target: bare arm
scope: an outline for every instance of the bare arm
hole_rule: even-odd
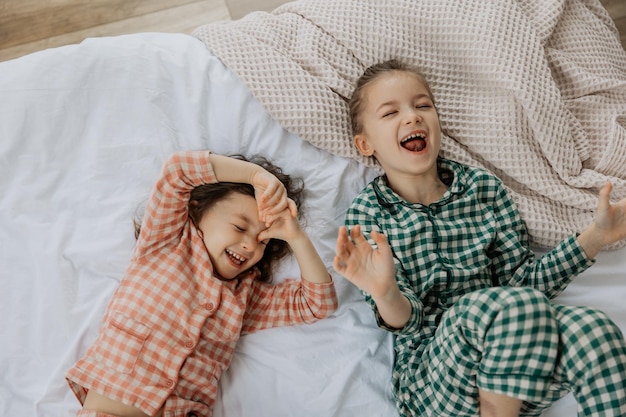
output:
[[[289,244],[298,263],[301,274],[305,280],[316,283],[326,283],[332,281],[326,267],[309,237],[303,229],[297,219],[297,210],[295,204],[292,200],[288,199],[288,207],[277,215],[268,215],[266,219],[271,225],[269,228],[259,234],[259,240],[274,238],[280,239],[285,241]]]
[[[234,182],[251,184],[255,175],[259,172],[264,171],[262,167],[252,163],[222,155],[211,153],[210,158],[211,164],[216,177],[219,182]]]
[[[312,242],[306,233],[303,230],[300,236],[288,242],[296,258],[301,272],[302,278],[308,281],[316,283],[326,283],[331,281],[330,275],[325,265],[319,255]]]

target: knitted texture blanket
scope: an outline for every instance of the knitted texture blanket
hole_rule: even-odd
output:
[[[608,181],[613,182],[613,199],[626,198],[626,55],[613,22],[598,0],[301,0],[283,5],[271,13],[254,12],[237,21],[210,23],[193,31],[224,64],[238,75],[273,118],[296,135],[329,152],[375,166],[375,161],[361,157],[353,146],[346,103],[356,80],[368,66],[394,57],[418,66],[432,85],[444,133],[441,156],[488,169],[502,179],[517,204],[528,227],[532,243],[551,247],[566,236],[582,230],[594,220],[598,191]]]

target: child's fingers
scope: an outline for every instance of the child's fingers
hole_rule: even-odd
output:
[[[342,259],[338,256],[335,256],[333,260],[333,267],[338,273],[342,274],[343,271],[345,271],[346,266]]]
[[[272,209],[266,209],[260,212],[260,219],[264,222],[267,227],[271,226],[276,220],[283,217],[285,221],[290,219],[288,218],[297,219],[297,208],[295,204],[291,199],[287,199],[286,206],[280,210],[276,207]]]
[[[368,243],[365,237],[361,231],[361,229],[360,225],[355,225],[350,231],[350,236],[355,246],[363,245]]]
[[[333,267],[335,271],[343,276],[347,280],[359,288],[359,283],[357,279],[349,272],[347,263],[343,259],[336,255],[333,260]]]
[[[390,247],[387,239],[385,235],[382,233],[376,231],[372,231],[371,236],[374,241],[376,244],[378,249],[381,250],[390,250]]]
[[[278,194],[269,190],[265,190],[258,199],[258,205],[259,209],[263,210],[267,210],[277,205],[280,200],[280,194]]]
[[[598,212],[602,212],[608,209],[610,205],[610,195],[612,188],[612,184],[609,182],[607,182],[604,187],[600,190],[599,194],[597,210]]]
[[[336,243],[336,247],[335,249],[337,254],[343,256],[347,253],[347,246],[350,242],[348,235],[347,229],[344,225],[339,228],[338,237]]]
[[[274,223],[278,219],[282,217],[281,213],[266,213],[268,212],[264,213],[261,220],[264,222],[266,227],[271,227]]]
[[[296,204],[292,199],[288,198],[287,200],[288,208],[290,213],[294,218],[297,217],[298,213],[297,205]]]
[[[257,242],[261,242],[268,239],[271,239],[272,237],[268,230],[268,229],[265,230],[260,232],[257,237]]]
[[[258,209],[259,211],[259,220],[264,221],[267,225],[271,224],[276,217],[281,215],[281,213],[287,209],[289,205],[287,199],[283,200],[270,205],[259,205]]]
[[[350,239],[346,227],[341,227],[339,233],[339,235],[336,244],[336,250],[335,257],[339,263],[340,262],[343,267],[342,272],[346,271],[350,262],[354,260],[354,254],[355,248],[353,243]]]
[[[280,188],[275,184],[270,184],[263,193],[262,200],[265,205],[273,205],[283,197],[285,193],[283,192],[284,190]]]
[[[254,185],[258,200],[260,205],[264,205],[271,204],[274,199],[282,195],[286,195],[286,191],[283,185],[277,178],[272,175],[268,173],[267,175],[262,177],[263,181],[259,181],[259,184]]]
[[[339,273],[350,280],[348,270],[351,257],[350,251],[346,245],[338,246],[335,257],[333,259],[333,268]]]
[[[262,199],[259,205],[259,208],[268,213],[277,213],[282,211],[289,206],[288,198],[285,192],[278,191],[273,193],[265,194],[265,198]]]

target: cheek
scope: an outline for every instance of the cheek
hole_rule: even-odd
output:
[[[254,264],[258,263],[263,257],[263,254],[264,256],[266,246],[259,245],[258,249],[255,252]]]
[[[207,253],[212,262],[214,261],[214,249],[211,244],[211,242],[205,239],[203,239],[203,242]]]

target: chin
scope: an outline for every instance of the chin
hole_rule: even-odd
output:
[[[236,277],[237,275],[238,274],[228,273],[226,274],[222,273],[222,271],[215,269],[214,270],[214,274],[218,279],[223,280],[230,280]]]

